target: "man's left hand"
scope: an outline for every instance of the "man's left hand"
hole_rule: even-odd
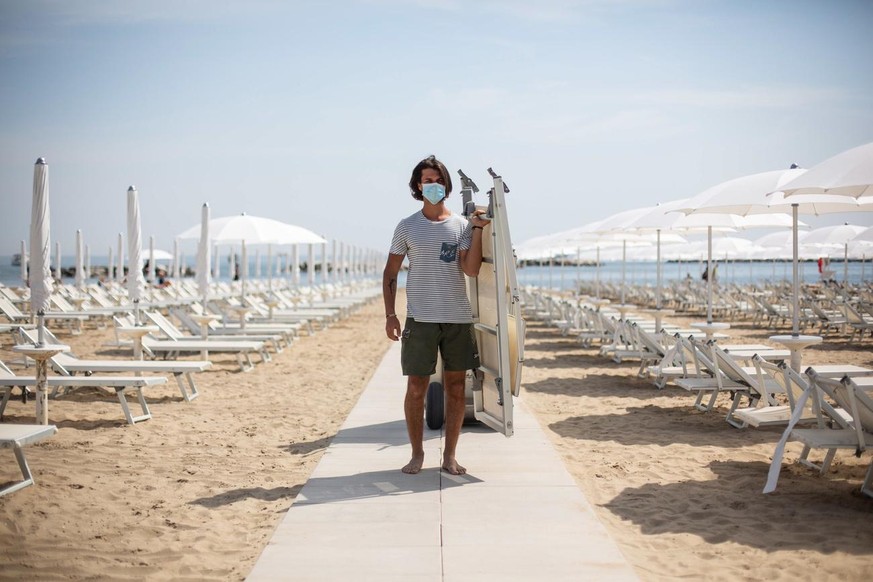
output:
[[[490,219],[486,218],[486,212],[483,210],[476,210],[469,220],[473,226],[483,227],[490,223]]]

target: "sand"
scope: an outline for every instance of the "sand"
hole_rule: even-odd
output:
[[[378,301],[340,324],[306,338],[250,373],[239,373],[233,357],[215,356],[216,370],[198,376],[202,397],[186,404],[173,384],[148,391],[154,419],[131,427],[125,424],[113,393],[90,390],[50,403],[50,419],[62,429],[54,438],[27,451],[38,484],[0,499],[0,580],[243,580],[358,397],[390,343],[384,336],[383,309]],[[797,457],[799,446],[790,444],[777,493],[765,497],[760,493],[779,429],[734,429],[724,422],[724,399],[718,412],[702,413],[692,409],[693,395],[671,386],[661,391],[636,377],[633,363],[616,364],[540,323],[530,322],[522,393],[598,514],[642,580],[692,579],[771,580],[869,579],[873,566],[873,501],[857,492],[871,453],[857,460],[849,452],[840,452],[828,477],[787,463]],[[807,351],[807,362],[873,364],[872,341],[855,348],[831,340]],[[83,336],[62,336],[80,356],[123,356],[100,346],[111,336],[109,330],[90,330]],[[770,332],[740,325],[731,331],[731,341],[765,343]],[[8,422],[33,422],[33,402],[14,401],[7,410]],[[0,483],[15,477],[15,468],[10,451],[0,451]],[[0,336],[0,358],[9,362],[9,335]],[[463,463],[463,438],[458,455]]]

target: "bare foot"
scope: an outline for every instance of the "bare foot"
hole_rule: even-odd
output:
[[[462,475],[466,473],[466,468],[458,464],[454,458],[445,458],[441,468],[448,473],[454,475]]]
[[[424,454],[420,455],[414,455],[411,459],[409,463],[402,468],[402,472],[408,474],[416,474],[420,472],[423,466]]]

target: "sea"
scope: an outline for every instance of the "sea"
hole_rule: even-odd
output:
[[[520,266],[517,270],[518,284],[561,289],[576,289],[581,284],[593,284],[597,278],[604,283],[620,284],[624,270],[624,281],[630,285],[655,285],[657,280],[657,264],[651,261],[631,262],[612,261],[602,263],[599,267],[591,265]],[[719,261],[717,274],[720,282],[742,284],[790,281],[792,276],[791,261]],[[700,278],[705,268],[705,262],[696,261],[672,262],[662,263],[662,281],[666,284],[677,280],[689,278]],[[849,260],[848,265],[848,280],[854,284],[873,281],[873,261]],[[20,267],[12,265],[12,256],[0,256],[0,282],[8,286],[18,286],[22,284]],[[816,261],[804,261],[799,264],[801,281],[812,284],[820,279]],[[834,271],[836,281],[842,281],[844,277],[844,264],[838,259],[831,259],[830,269]],[[107,257],[92,257],[91,266],[95,268],[107,265]],[[61,262],[62,268],[72,268],[75,264],[75,256],[65,256]],[[261,257],[261,278],[266,278],[266,257]],[[219,280],[230,281],[229,271],[225,268]],[[321,273],[316,271],[314,283],[321,284]],[[308,283],[307,273],[301,273],[301,282]],[[399,283],[405,284],[405,272],[401,272]],[[63,278],[64,283],[74,283],[73,278]],[[255,270],[253,263],[249,269],[250,276]]]

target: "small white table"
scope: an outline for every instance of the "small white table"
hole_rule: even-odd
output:
[[[135,359],[142,360],[142,338],[149,333],[156,333],[160,330],[157,326],[141,325],[139,326],[121,326],[117,327],[117,332],[120,334],[132,337],[133,343],[133,354]],[[141,373],[137,373],[137,375],[141,375]]]
[[[234,306],[232,309],[237,312],[240,322],[240,329],[244,330],[246,323],[246,315],[250,310],[250,308],[245,306],[240,305],[238,306]]]
[[[22,354],[35,360],[36,364],[36,422],[41,425],[48,425],[48,401],[47,378],[48,369],[47,360],[59,353],[69,351],[71,347],[61,344],[45,344],[38,346],[31,344],[16,345],[12,348],[13,352]]]
[[[264,302],[268,307],[268,318],[271,319],[273,318],[273,314],[274,308],[280,305],[279,301],[275,299],[269,299]]]
[[[612,304],[611,307],[619,311],[622,320],[626,319],[626,314],[637,309],[637,306],[632,304]]]
[[[790,361],[791,368],[797,372],[801,372],[801,364],[802,360],[801,351],[807,347],[821,343],[824,339],[820,336],[806,335],[780,335],[770,336],[770,340],[784,345],[791,352]]]
[[[204,340],[208,340],[208,334],[209,324],[214,321],[221,319],[221,316],[213,314],[194,314],[190,317],[200,325],[201,338]],[[204,360],[208,359],[208,350],[203,350],[200,355]]]
[[[595,306],[595,308],[598,312],[603,306],[610,304],[612,302],[608,299],[600,298],[593,298],[588,302]]]
[[[648,314],[653,316],[655,323],[655,333],[660,333],[662,326],[663,317],[667,316],[671,316],[675,314],[675,310],[664,308],[656,308],[654,309],[647,309],[640,311],[643,313]]]
[[[707,340],[713,339],[715,333],[726,330],[730,328],[730,324],[722,322],[695,322],[690,324],[691,327],[703,331]]]

